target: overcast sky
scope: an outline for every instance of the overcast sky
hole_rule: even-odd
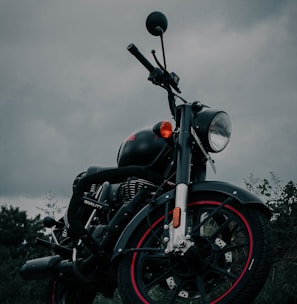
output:
[[[217,175],[210,173],[208,178],[222,180],[241,185],[250,172],[261,178],[268,177],[271,170],[284,181],[297,180],[297,0],[194,0],[190,1],[156,0],[128,0],[122,1],[100,0],[0,0],[0,204],[17,205],[23,210],[36,211],[36,206],[43,206],[50,190],[60,202],[67,202],[71,195],[71,187],[74,176],[91,165],[116,166],[116,155],[122,140],[134,130],[152,125],[161,120],[170,118],[165,92],[147,81],[147,72],[125,48],[132,42],[150,59],[150,50],[155,49],[161,60],[159,39],[148,34],[145,27],[146,16],[153,11],[161,11],[168,17],[168,27],[165,37],[168,68],[181,76],[180,85],[183,97],[190,101],[199,100],[214,108],[223,109],[230,114],[233,127],[232,138],[228,147],[223,153],[213,156],[216,161]]]

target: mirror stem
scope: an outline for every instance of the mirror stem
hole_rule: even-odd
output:
[[[165,55],[165,51],[163,37],[163,32],[160,36],[161,40],[162,51],[163,57],[164,66],[165,70],[167,70],[166,59]]]

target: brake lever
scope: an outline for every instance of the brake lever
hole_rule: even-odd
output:
[[[179,93],[181,93],[180,89],[178,88],[179,78],[176,73],[173,72],[169,73],[166,68],[167,67],[163,67],[156,55],[156,51],[154,50],[151,51],[155,61],[159,67],[159,70],[154,72],[156,72],[156,75],[155,74],[148,78],[155,84],[158,84],[158,85],[163,84],[166,86],[167,84],[171,86],[173,89]],[[156,83],[155,83],[153,77],[156,76],[156,80],[155,78]],[[163,72],[163,74],[160,73]]]

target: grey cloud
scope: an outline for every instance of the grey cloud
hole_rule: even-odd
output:
[[[297,155],[296,138],[296,107],[297,103],[296,78],[296,1],[288,1],[202,1],[192,0],[187,2],[155,1],[140,2],[132,0],[116,3],[109,1],[43,1],[30,0],[25,1],[1,1],[0,9],[0,168],[3,175],[0,185],[0,198],[29,197],[45,197],[49,190],[61,197],[70,196],[72,179],[89,165],[113,165],[116,161],[117,150],[122,140],[135,129],[151,125],[163,118],[169,119],[165,93],[147,82],[147,71],[125,50],[128,43],[133,42],[151,59],[150,50],[155,48],[160,57],[160,45],[158,40],[147,33],[145,27],[145,17],[153,10],[163,11],[168,17],[169,25],[165,38],[169,68],[180,74],[183,96],[190,101],[199,99],[213,107],[223,109],[230,113],[233,123],[233,135],[229,148],[219,155],[214,155],[218,169],[217,177],[210,173],[210,179],[222,179],[239,183],[251,172],[261,176],[272,170],[285,179],[297,179],[296,166],[292,159],[292,155]]]

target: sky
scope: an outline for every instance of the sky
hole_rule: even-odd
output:
[[[147,81],[148,73],[126,49],[132,41],[152,63],[151,49],[155,49],[161,60],[160,39],[150,35],[145,28],[146,17],[153,11],[162,11],[168,18],[168,27],[164,37],[168,69],[178,74],[183,97],[190,102],[198,100],[214,108],[224,110],[230,115],[233,129],[229,145],[222,153],[213,155],[217,169],[216,175],[209,170],[209,179],[226,181],[242,186],[245,178],[251,174],[261,178],[267,177],[272,170],[282,181],[297,180],[297,4],[296,0],[188,0],[184,1],[162,0],[127,0],[123,1],[97,0],[0,0],[0,204],[17,206],[31,214],[35,214],[47,201],[48,194],[52,193],[61,204],[67,204],[71,196],[72,181],[76,175],[92,165],[105,166],[115,166],[117,153],[121,142],[133,131],[153,125],[162,119],[171,119],[165,92]]]

